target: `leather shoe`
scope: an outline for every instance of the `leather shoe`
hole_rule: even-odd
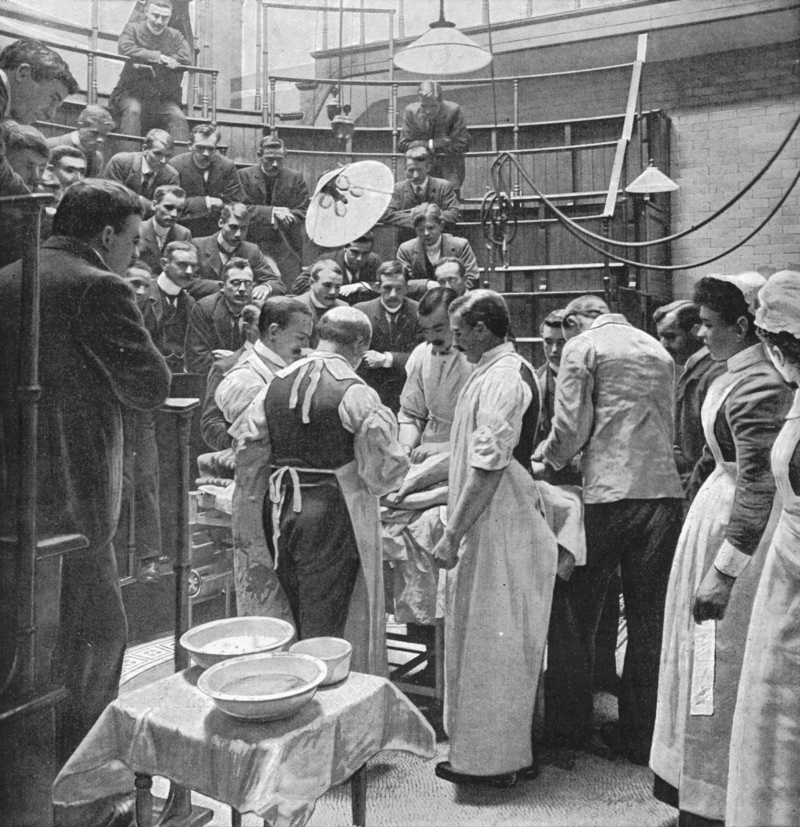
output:
[[[460,773],[453,770],[449,761],[445,761],[437,763],[435,770],[436,776],[451,783],[458,784],[477,784],[489,786],[497,788],[512,788],[516,783],[517,777],[517,773],[508,773],[497,775],[491,775],[483,776]]]
[[[516,774],[518,778],[525,780],[534,780],[540,775],[540,769],[538,761],[534,761],[532,764],[519,770]]]
[[[149,558],[141,561],[137,576],[137,580],[140,582],[156,582],[160,580],[160,573],[158,567],[158,558]]]

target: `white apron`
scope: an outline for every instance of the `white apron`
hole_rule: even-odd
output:
[[[778,515],[775,507],[753,560],[737,580],[724,619],[696,624],[692,616],[696,593],[724,541],[736,490],[736,463],[725,462],[714,434],[714,424],[730,393],[748,376],[746,371],[722,374],[710,387],[701,413],[705,437],[717,465],[691,504],[677,547],[667,594],[659,676],[658,702],[650,765],[656,774],[679,791],[680,810],[714,819],[724,819],[730,727],[750,611],[764,556],[762,549],[769,541]]]
[[[543,663],[558,554],[556,540],[546,522],[533,478],[513,459],[503,472],[497,491],[488,506],[462,540],[457,567],[448,572],[445,621],[445,725],[450,739],[450,763],[455,771],[480,776],[518,771],[532,763],[531,728],[536,691]],[[522,358],[513,353],[502,353],[485,366],[479,366],[463,388],[457,406],[451,442],[450,503],[454,503],[469,471],[469,452],[483,373],[500,359],[512,359],[517,371]]]
[[[735,710],[731,740],[726,822],[731,827],[750,827],[762,824],[789,827],[800,824],[800,498],[794,492],[789,480],[789,463],[800,438],[800,394],[796,394],[793,408],[775,443],[772,454],[772,465],[784,509],[768,552],[753,608]]]

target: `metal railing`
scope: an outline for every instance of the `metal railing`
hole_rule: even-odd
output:
[[[37,38],[43,44],[57,50],[62,50],[84,55],[87,59],[87,73],[86,92],[88,104],[96,104],[98,100],[97,75],[97,61],[101,59],[125,63],[137,64],[138,62],[122,55],[94,48],[83,47],[52,40]],[[197,107],[197,92],[196,75],[205,75],[210,77],[210,94],[205,84],[200,104],[201,116],[206,119],[216,120],[217,102],[217,85],[219,70],[191,65],[180,68],[189,75],[188,103],[187,108],[189,116],[194,117]],[[19,38],[18,33],[0,27],[0,36]]]

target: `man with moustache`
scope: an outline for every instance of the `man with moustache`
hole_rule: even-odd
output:
[[[109,99],[109,107],[117,114],[122,134],[141,135],[144,130],[156,127],[165,129],[175,140],[189,141],[188,123],[181,107],[183,68],[192,64],[192,50],[181,32],[167,26],[172,16],[172,0],[148,0],[145,9],[146,20],[126,23],[118,42],[118,53],[132,60],[124,66],[118,82]]]
[[[216,233],[223,206],[240,201],[240,187],[237,169],[234,162],[219,153],[217,148],[221,135],[215,123],[199,124],[193,128],[190,148],[188,152],[175,156],[170,163],[178,171],[181,185],[188,195],[182,222],[196,238],[210,236]]]
[[[291,298],[277,297],[266,301],[258,320],[259,337],[250,353],[245,356],[227,373],[218,386],[215,396],[216,401],[226,420],[232,425],[246,409],[255,396],[277,371],[300,358],[308,346],[313,327],[312,312],[304,305]]]
[[[174,151],[174,142],[169,133],[159,129],[152,129],[146,135],[140,152],[119,152],[111,158],[103,174],[105,178],[119,181],[138,194],[145,213],[146,218],[153,213],[152,202],[156,189],[161,186],[170,184],[179,185],[179,177],[177,172],[168,162]]]
[[[279,297],[266,301],[259,317],[260,337],[253,349],[223,380],[215,397],[219,408],[232,424],[229,430],[235,454],[235,485],[232,516],[234,547],[234,569],[238,612],[242,615],[272,616],[292,620],[288,604],[277,580],[264,532],[263,511],[270,470],[270,448],[266,425],[264,398],[270,382],[279,371],[300,359],[308,345],[313,323],[311,310],[291,298]]]
[[[178,224],[186,202],[185,192],[180,186],[172,184],[158,187],[154,194],[152,205],[153,215],[142,224],[141,236],[138,248],[140,258],[149,266],[152,273],[158,275],[162,269],[161,261],[167,246],[173,241],[192,242],[191,232],[185,227]]]
[[[405,366],[411,352],[420,340],[417,319],[417,302],[406,298],[408,266],[396,260],[382,263],[377,274],[380,297],[355,306],[369,317],[372,328],[371,348],[365,354],[357,373],[378,392],[382,402],[396,414],[400,407],[400,395],[406,380]]]
[[[312,265],[310,272],[310,287],[309,291],[299,296],[295,297],[297,301],[309,308],[312,312],[314,320],[314,331],[311,337],[310,347],[315,348],[318,341],[316,334],[316,327],[324,314],[334,307],[347,305],[338,298],[342,283],[342,274],[341,269],[337,263],[331,259],[320,259]]]
[[[538,774],[532,740],[535,689],[541,673],[558,554],[556,541],[537,507],[537,485],[529,469],[539,410],[539,390],[533,370],[506,340],[510,322],[506,301],[494,291],[475,290],[453,301],[448,309],[455,343],[474,367],[459,395],[451,436],[447,527],[433,550],[433,558],[448,571],[445,616],[445,724],[450,746],[449,760],[436,764],[436,776],[457,785],[483,784],[503,788],[514,786],[518,776],[533,778]]]
[[[659,341],[675,361],[678,378],[676,389],[675,434],[675,459],[684,489],[688,489],[688,484],[695,466],[702,456],[705,440],[701,419],[702,406],[710,386],[716,378],[726,372],[726,364],[712,359],[709,351],[697,334],[701,324],[699,308],[690,300],[680,300],[658,308],[652,316],[657,328]]]
[[[237,350],[244,344],[244,334],[238,321],[245,306],[251,302],[254,280],[248,261],[242,258],[235,257],[228,261],[222,272],[222,285],[218,293],[207,296],[196,303],[190,315],[186,338],[186,350],[185,355],[187,371],[207,376],[214,359]]]
[[[302,228],[310,200],[308,189],[301,172],[284,166],[286,150],[283,141],[273,136],[265,136],[262,140],[257,153],[261,163],[238,171],[242,192],[242,202],[248,205],[251,218],[251,237],[265,254],[273,256],[276,262],[287,289],[291,289],[292,283],[302,268]]]

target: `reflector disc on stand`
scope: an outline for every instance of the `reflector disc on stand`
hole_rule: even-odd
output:
[[[368,232],[380,219],[390,202],[394,186],[394,178],[390,169],[379,161],[366,160],[353,163],[323,174],[318,181],[307,212],[306,230],[310,240],[323,247],[334,248],[346,245]]]

